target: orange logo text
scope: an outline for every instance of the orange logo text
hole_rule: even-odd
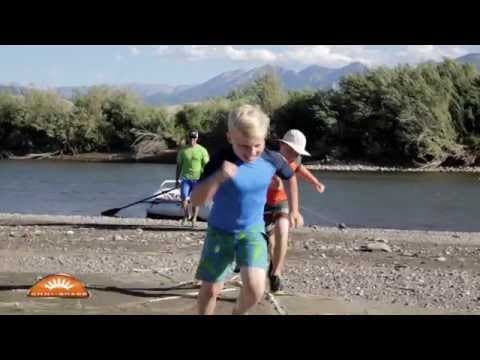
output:
[[[86,289],[85,284],[76,279],[71,275],[61,273],[63,274],[57,274],[49,275],[36,282],[29,291],[27,295],[33,297],[53,297],[76,298],[85,298],[90,295]]]

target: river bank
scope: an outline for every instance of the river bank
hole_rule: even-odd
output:
[[[164,163],[175,163],[177,151],[175,150],[164,150],[161,154],[149,156],[138,157],[131,153],[103,153],[95,152],[70,155],[52,153],[36,154],[29,154],[22,156],[7,155],[6,160],[15,160],[19,161],[26,160],[37,160],[68,161],[91,162],[142,162],[149,163],[147,162]]]
[[[347,229],[343,231],[334,227],[311,226],[292,231],[291,241],[284,274],[286,293],[309,296],[334,297],[348,303],[364,303],[367,308],[378,307],[389,309],[400,305],[418,312],[463,313],[480,312],[480,233],[389,230],[377,229]],[[32,273],[39,275],[62,272],[85,276],[96,275],[107,277],[143,276],[158,280],[167,278],[185,281],[193,279],[204,238],[205,223],[201,223],[198,229],[180,226],[177,221],[147,219],[7,214],[0,214],[0,272],[14,275]]]
[[[147,163],[175,164],[177,151],[175,150],[164,150],[161,154],[141,157],[137,157],[130,153],[88,153],[73,155],[56,155],[32,154],[24,156],[10,156],[10,160],[39,160],[69,161],[90,162],[115,162],[126,163],[130,162]],[[382,173],[395,172],[420,173],[433,172],[440,172],[449,173],[453,172],[464,173],[480,173],[480,166],[448,167],[437,166],[435,167],[420,167],[416,168],[412,167],[381,166],[364,163],[336,162],[327,165],[322,161],[309,161],[305,158],[305,166],[311,170],[346,172],[378,172]]]

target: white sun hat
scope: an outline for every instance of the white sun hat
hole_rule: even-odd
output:
[[[306,138],[304,134],[300,131],[296,129],[291,129],[284,134],[283,138],[278,140],[279,141],[284,143],[288,145],[296,152],[301,155],[307,156],[311,156],[311,154],[305,150],[306,144]]]

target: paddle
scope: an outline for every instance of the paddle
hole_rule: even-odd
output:
[[[168,192],[176,188],[171,188],[166,190],[165,190],[155,194],[143,199],[124,206],[119,208],[114,208],[106,210],[101,213],[102,216],[113,216],[118,212],[123,209],[127,208],[158,196]]]

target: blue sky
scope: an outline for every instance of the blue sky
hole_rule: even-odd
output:
[[[91,45],[58,45],[12,46],[0,45],[0,84],[17,83],[23,85],[33,85],[41,87],[137,83],[178,85],[201,83],[222,72],[238,69],[248,69],[268,63],[278,65],[295,70],[299,70],[313,64],[336,68],[354,61],[360,61],[369,66],[385,65],[392,66],[401,63],[416,63],[428,60],[440,60],[444,57],[454,58],[469,53],[480,52],[480,45],[297,45],[254,45],[250,46],[206,45]]]

